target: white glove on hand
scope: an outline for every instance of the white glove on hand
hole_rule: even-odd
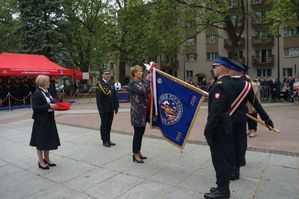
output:
[[[151,71],[156,65],[156,63],[152,61],[152,62],[149,63],[151,64],[146,64],[144,63],[145,66],[148,71]]]

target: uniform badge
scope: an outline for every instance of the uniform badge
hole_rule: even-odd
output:
[[[220,93],[215,93],[215,99],[219,99],[220,97]]]
[[[217,84],[222,84],[222,81],[217,81]]]

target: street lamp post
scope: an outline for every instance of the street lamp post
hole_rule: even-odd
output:
[[[185,55],[183,53],[183,79],[185,82],[185,72],[186,74],[185,69]]]
[[[278,48],[277,53],[277,69],[278,67],[277,71],[278,69],[277,74],[278,72],[277,77],[277,81],[280,82],[280,38],[279,40],[280,35],[278,33],[277,38],[277,44],[278,42],[277,46],[277,50]]]

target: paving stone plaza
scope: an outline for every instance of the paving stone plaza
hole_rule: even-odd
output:
[[[53,161],[58,165],[46,171],[38,168],[35,148],[28,146],[32,128],[31,109],[0,112],[0,199],[17,199],[21,198],[28,199],[44,198],[55,199],[87,199],[91,198],[110,199],[167,199],[192,199],[203,198],[203,194],[208,191],[210,187],[215,185],[215,175],[211,160],[209,148],[204,142],[196,142],[197,137],[193,137],[193,142],[187,144],[183,153],[158,136],[145,136],[142,148],[143,152],[148,158],[144,164],[137,164],[132,161],[131,151],[132,141],[132,135],[127,133],[121,133],[121,129],[116,128],[115,125],[122,127],[124,132],[131,131],[122,125],[123,118],[129,117],[128,108],[121,104],[120,115],[115,118],[112,139],[117,145],[108,149],[101,145],[99,130],[82,126],[78,127],[70,124],[61,124],[62,116],[57,115],[58,129],[62,145],[59,149],[51,153]],[[241,180],[230,182],[231,198],[236,199],[299,199],[299,160],[296,148],[290,149],[291,153],[287,153],[287,148],[279,154],[279,149],[274,153],[269,150],[260,150],[252,144],[252,148],[247,153],[247,165],[241,168]],[[99,124],[99,119],[94,117],[93,107],[95,104],[74,105],[73,114],[81,116],[83,122],[87,119]],[[288,121],[277,121],[273,121],[279,129]],[[293,106],[290,110],[298,111],[298,106]],[[284,132],[288,131],[293,130],[285,128]],[[201,133],[192,131],[192,134]],[[205,108],[201,112],[206,112]]]

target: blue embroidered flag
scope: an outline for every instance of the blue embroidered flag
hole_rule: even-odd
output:
[[[159,128],[164,136],[169,142],[182,149],[187,141],[188,137],[199,110],[201,104],[204,100],[207,93],[204,91],[184,82],[181,80],[161,71],[155,68],[152,72],[152,92],[153,96],[152,98],[150,120],[152,128]]]

